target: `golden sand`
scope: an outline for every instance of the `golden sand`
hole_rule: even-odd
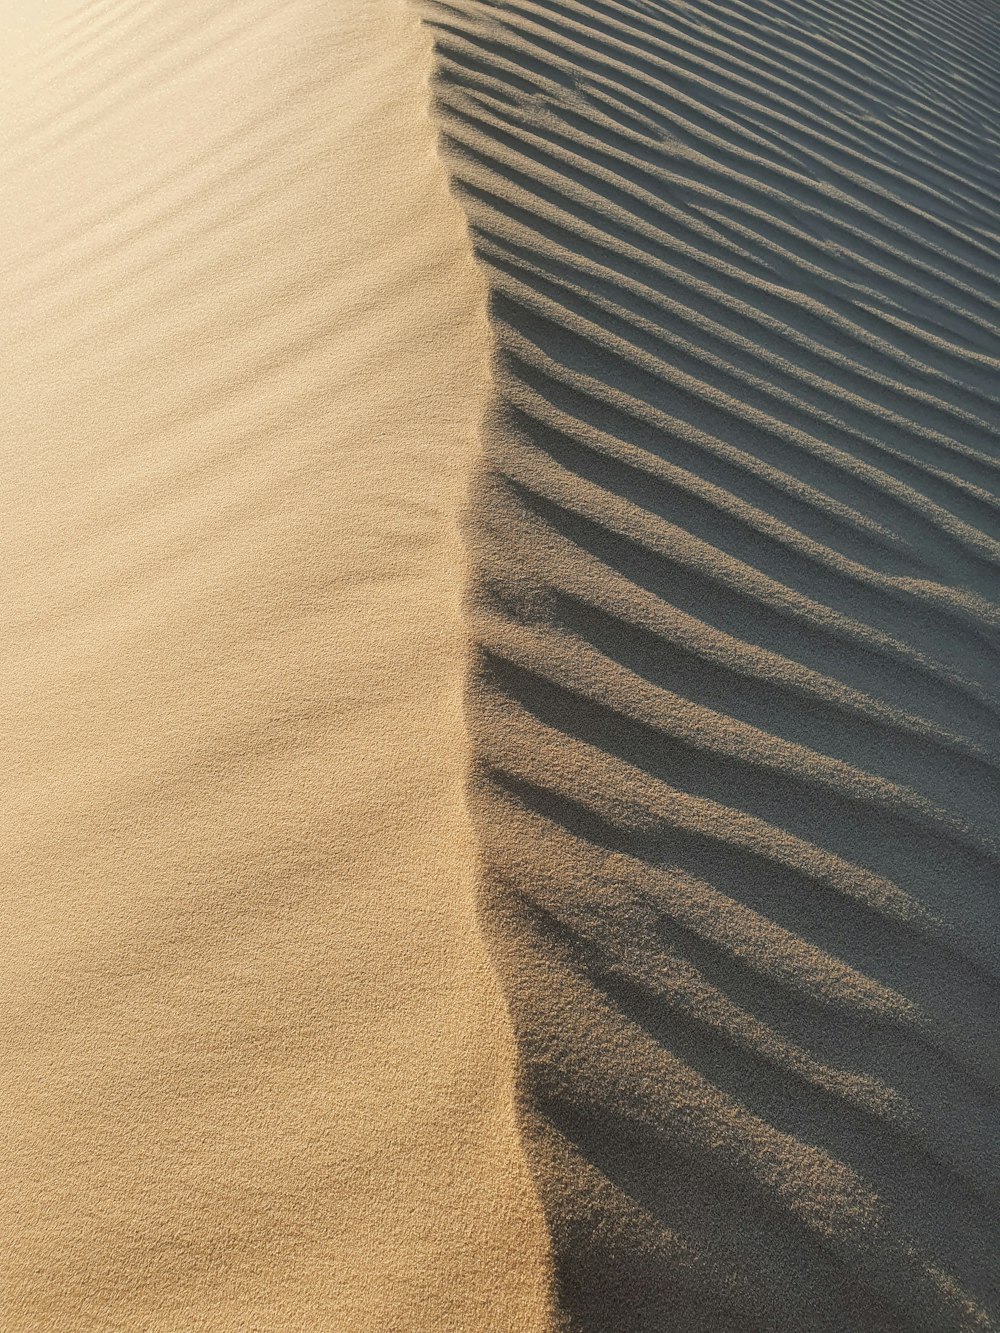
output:
[[[484,298],[436,151],[429,113],[429,44],[412,10],[391,0],[145,3],[4,8],[14,83],[3,120],[4,406],[0,599],[6,732],[0,847],[4,867],[2,1316],[13,1332],[537,1328],[545,1302],[544,1234],[512,1122],[510,1031],[476,925],[472,847],[464,803],[462,564],[456,525],[475,445],[485,372]]]
[[[418,15],[400,0],[101,0],[83,5],[0,2],[6,73],[0,144],[5,404],[0,493],[0,633],[7,739],[0,826],[4,887],[0,1328],[16,1333],[294,1333],[535,1333],[981,1333],[998,1327],[1000,738],[1000,14],[991,0],[444,0]]]

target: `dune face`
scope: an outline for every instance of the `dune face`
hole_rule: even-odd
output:
[[[1000,618],[1000,10],[986,0],[436,0],[425,12],[401,0],[0,0],[4,423],[0,469],[0,676],[5,704],[0,846],[3,867],[0,1326],[4,1333],[301,1333],[306,1330],[636,1333],[951,1333],[998,1328]]]
[[[476,818],[484,857],[484,906],[515,1020],[522,1072],[522,1124],[552,1238],[560,1315],[571,1329],[695,1331],[986,1330],[997,1321],[998,988],[998,370],[1000,366],[1000,10],[979,0],[842,0],[455,0],[434,10],[440,125],[490,293],[496,387],[469,530],[474,552]]]
[[[485,296],[437,149],[430,111],[431,43],[414,10],[390,0],[16,4],[0,4],[6,66],[0,204],[5,379],[0,494],[0,638],[5,736],[0,831],[3,890],[3,1203],[0,1209],[0,1327],[7,1333],[222,1333],[542,1327],[546,1297],[546,1235],[513,1120],[513,1037],[476,921],[472,838],[465,800],[463,565],[457,529],[486,381]]]

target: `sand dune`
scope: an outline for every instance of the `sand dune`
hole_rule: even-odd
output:
[[[998,1326],[1000,641],[1000,14],[990,0],[433,0],[426,25],[404,0],[5,1],[0,151],[5,405],[0,477],[0,676],[7,710],[0,830],[4,893],[0,1327],[12,1333],[579,1329],[592,1333],[941,1333]]]
[[[777,0],[453,0],[434,9],[440,121],[455,182],[489,286],[496,386],[469,530],[477,569],[472,610],[479,651],[472,692],[478,825],[485,860],[484,906],[515,1018],[522,1068],[522,1124],[552,1237],[558,1305],[570,1327],[597,1331],[970,1330],[997,1326],[998,914],[1000,439],[1000,14],[992,3]]]
[[[541,1327],[547,1239],[513,1122],[513,1041],[476,921],[461,701],[466,661],[458,523],[486,377],[484,295],[437,151],[429,111],[430,41],[413,10],[389,0],[107,1],[82,5],[0,3],[5,75],[0,135],[0,248],[5,396],[0,482],[0,676],[5,706],[0,838],[3,890],[3,1204],[0,1208],[0,1325],[6,1333],[166,1333]]]

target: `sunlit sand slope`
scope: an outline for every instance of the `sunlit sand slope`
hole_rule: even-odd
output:
[[[997,1317],[998,796],[1000,792],[998,386],[1000,340],[1000,10],[979,0],[586,0],[461,0],[435,8],[440,125],[490,293],[497,393],[470,531],[477,553],[476,796],[489,918],[515,1018],[523,1070],[522,1122],[553,1240],[560,1310],[574,1329],[720,1333],[986,1330]]]
[[[273,1330],[536,1329],[545,1313],[545,1236],[514,1128],[512,1038],[478,931],[464,783],[462,565],[456,532],[486,376],[484,297],[437,152],[429,112],[430,43],[413,10],[393,0],[116,1],[77,6],[5,2],[0,211],[4,400],[0,470],[0,679],[4,704],[4,768],[0,780],[3,1203],[0,1207],[0,1325],[6,1333],[269,1333]]]

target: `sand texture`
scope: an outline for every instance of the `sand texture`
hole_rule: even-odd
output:
[[[0,779],[0,1165],[0,1333],[962,1333],[1000,1329],[1000,947],[1000,10],[996,0],[428,0],[0,0],[0,340],[5,380],[0,459],[0,660],[5,764]]]
[[[552,1239],[559,1314],[574,1331],[686,1333],[936,1333],[997,1328],[999,667],[1000,9],[988,0],[454,0],[434,8],[439,115],[453,177],[489,287],[495,383],[469,530],[475,561],[475,808],[484,859],[483,907],[512,1006],[520,1054],[522,1126]]]
[[[458,525],[486,382],[485,298],[430,122],[431,39],[403,0],[110,0],[86,4],[0,2],[5,74],[0,132],[3,414],[0,472],[0,678],[4,707],[0,816],[2,1007],[0,1326],[4,1333],[236,1333],[540,1328],[546,1296],[546,1235],[513,1120],[513,1039],[477,924],[462,699],[466,662]]]

